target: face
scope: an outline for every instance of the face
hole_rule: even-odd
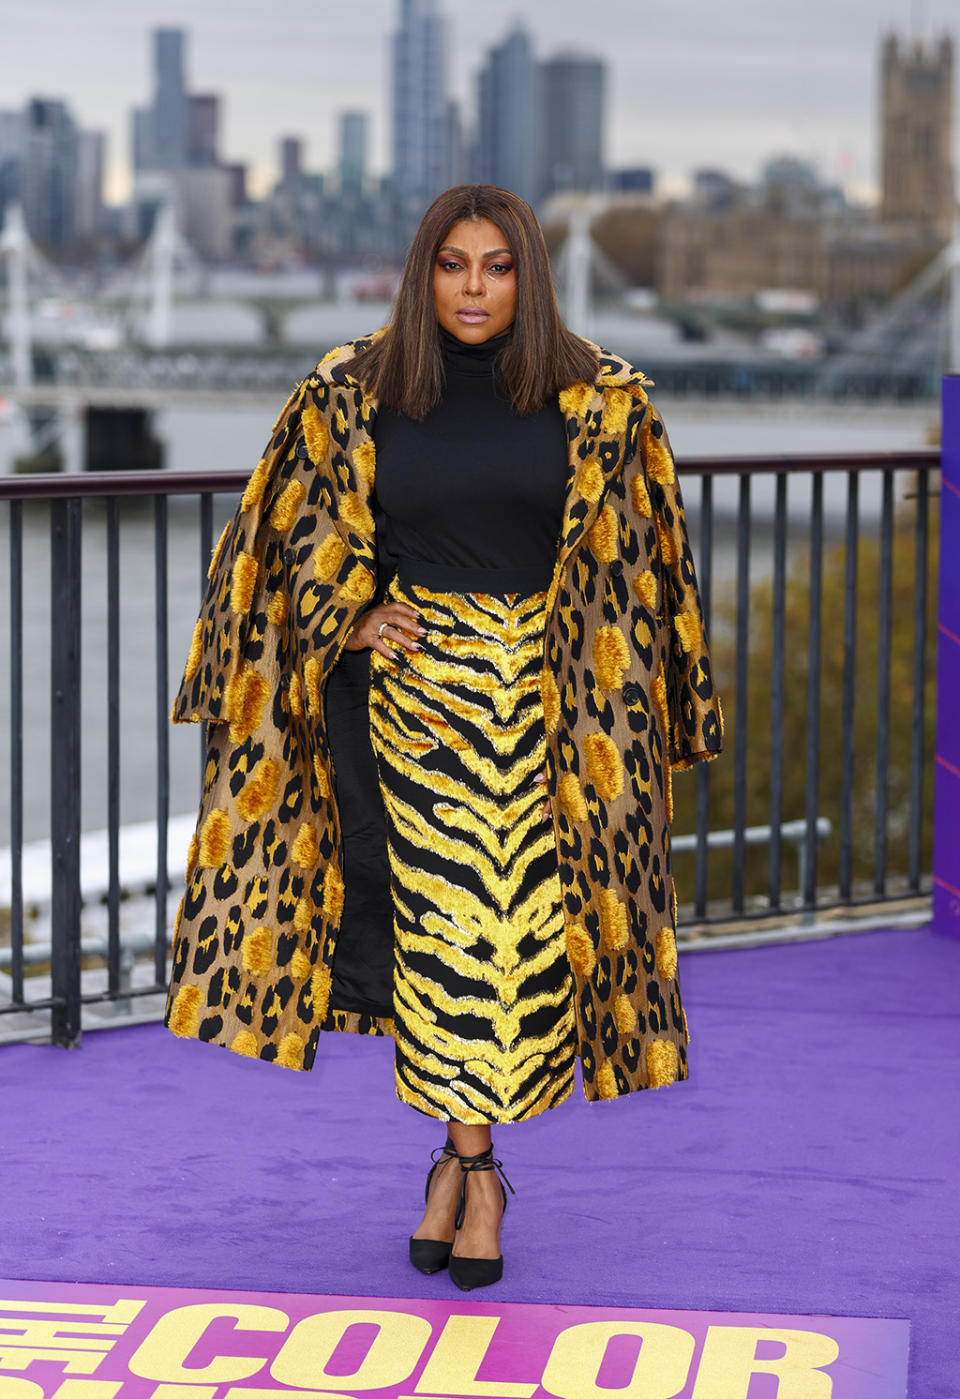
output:
[[[513,257],[502,230],[489,219],[462,220],[451,227],[437,255],[434,268],[433,285],[436,312],[439,323],[459,340],[469,344],[480,344],[506,331],[514,322],[516,307],[516,277]]]

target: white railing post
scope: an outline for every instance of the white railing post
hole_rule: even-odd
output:
[[[22,206],[12,203],[7,210],[5,223],[0,239],[0,250],[6,255],[10,304],[9,321],[15,384],[18,389],[28,389],[32,381],[32,362],[27,277],[29,249],[29,237],[23,215]]]

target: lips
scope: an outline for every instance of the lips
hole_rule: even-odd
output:
[[[466,308],[459,310],[456,314],[458,319],[468,323],[479,323],[489,318],[489,313],[477,308]]]

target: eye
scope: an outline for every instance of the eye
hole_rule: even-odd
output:
[[[461,270],[461,265],[459,262],[450,260],[441,260],[439,265],[442,270],[450,270],[457,271]]]
[[[513,265],[509,263],[497,263],[491,265],[490,270],[502,274],[510,273],[513,269]]]

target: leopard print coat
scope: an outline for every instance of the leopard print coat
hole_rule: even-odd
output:
[[[209,581],[172,716],[174,722],[210,721],[202,800],[177,921],[165,1022],[171,1030],[294,1069],[311,1069],[322,1028],[390,1034],[391,1021],[331,1006],[331,977],[344,898],[343,849],[325,712],[325,686],[350,630],[376,592],[377,555],[372,509],[375,403],[344,368],[368,337],[331,351],[290,397],[210,562]],[[548,754],[546,768],[576,1005],[583,1083],[587,1099],[609,1098],[686,1078],[688,1032],[677,981],[676,901],[671,872],[672,773],[721,752],[723,729],[677,476],[665,429],[646,393],[649,381],[625,362],[598,349],[598,377],[560,392],[570,451],[565,509],[549,593],[541,685]]]

